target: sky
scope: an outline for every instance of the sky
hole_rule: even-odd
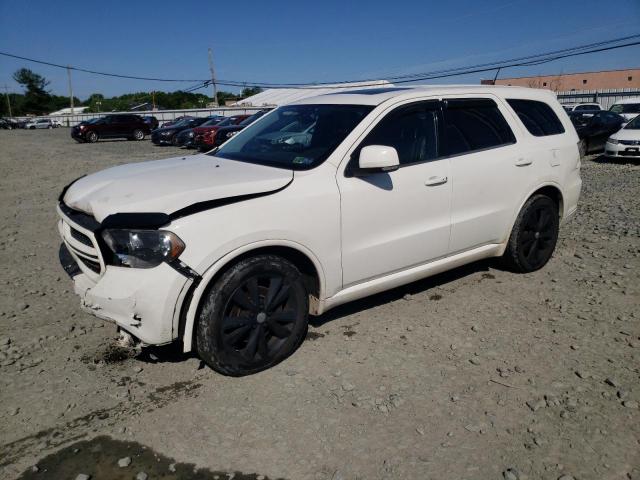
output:
[[[284,0],[228,2],[177,0],[87,2],[70,0],[64,2],[0,0],[0,51],[61,64],[121,74],[184,79],[208,79],[208,47],[213,49],[217,78],[254,82],[325,82],[383,77],[489,62],[570,47],[640,33],[640,0],[609,0],[606,4],[601,0],[438,0],[333,1],[312,2]],[[500,72],[501,77],[565,73],[640,67],[640,46],[565,59],[538,66],[514,68]],[[84,101],[92,92],[111,96],[131,92],[157,90],[171,91],[192,86],[193,82],[167,83],[117,79],[72,72],[74,95]],[[10,92],[22,92],[12,77],[13,72],[25,66],[48,78],[52,94],[68,95],[66,70],[0,56],[0,87],[7,85]],[[429,82],[434,83],[478,83],[483,78],[493,78],[493,73],[481,73]],[[230,92],[239,90],[229,87],[219,87]],[[211,94],[211,88],[198,91]]]

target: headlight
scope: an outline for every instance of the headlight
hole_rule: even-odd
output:
[[[610,137],[607,141],[612,144],[618,144],[619,142],[618,140]]]
[[[176,259],[184,251],[185,246],[181,239],[172,232],[160,230],[124,230],[108,229],[103,232],[102,236],[108,246],[113,253],[112,261],[107,263],[114,265],[135,268],[152,268],[163,262],[169,262]]]
[[[234,136],[239,132],[235,131],[234,132],[230,132],[226,134],[226,138],[229,138]]]

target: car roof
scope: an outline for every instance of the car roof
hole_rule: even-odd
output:
[[[361,89],[350,89],[306,98],[290,103],[294,105],[315,104],[341,104],[378,105],[393,98],[408,99],[415,97],[434,96],[456,94],[494,94],[498,96],[512,98],[522,98],[538,100],[547,100],[556,96],[550,91],[546,90],[521,87],[485,85],[420,85],[418,86],[388,86],[379,88]]]

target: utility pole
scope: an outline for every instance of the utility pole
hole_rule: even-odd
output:
[[[70,66],[67,66],[68,80],[69,93],[70,99],[70,103],[71,115],[75,114],[74,113],[74,102],[72,86],[71,77],[71,71]]]
[[[5,89],[7,104],[8,108],[9,118],[12,118],[12,116],[10,100],[8,89],[8,87],[5,83]]]
[[[214,106],[218,106],[217,89],[215,78],[212,49],[210,47],[208,50],[209,63],[209,67],[211,75],[211,79],[213,90],[213,98]]]
[[[152,110],[154,111],[156,110],[155,97],[155,91],[152,91]]]

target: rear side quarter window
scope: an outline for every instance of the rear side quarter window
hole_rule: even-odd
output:
[[[544,102],[532,100],[514,99],[507,99],[508,104],[511,106],[527,129],[532,135],[540,137],[545,136],[561,134],[566,132],[560,120],[550,106]]]

